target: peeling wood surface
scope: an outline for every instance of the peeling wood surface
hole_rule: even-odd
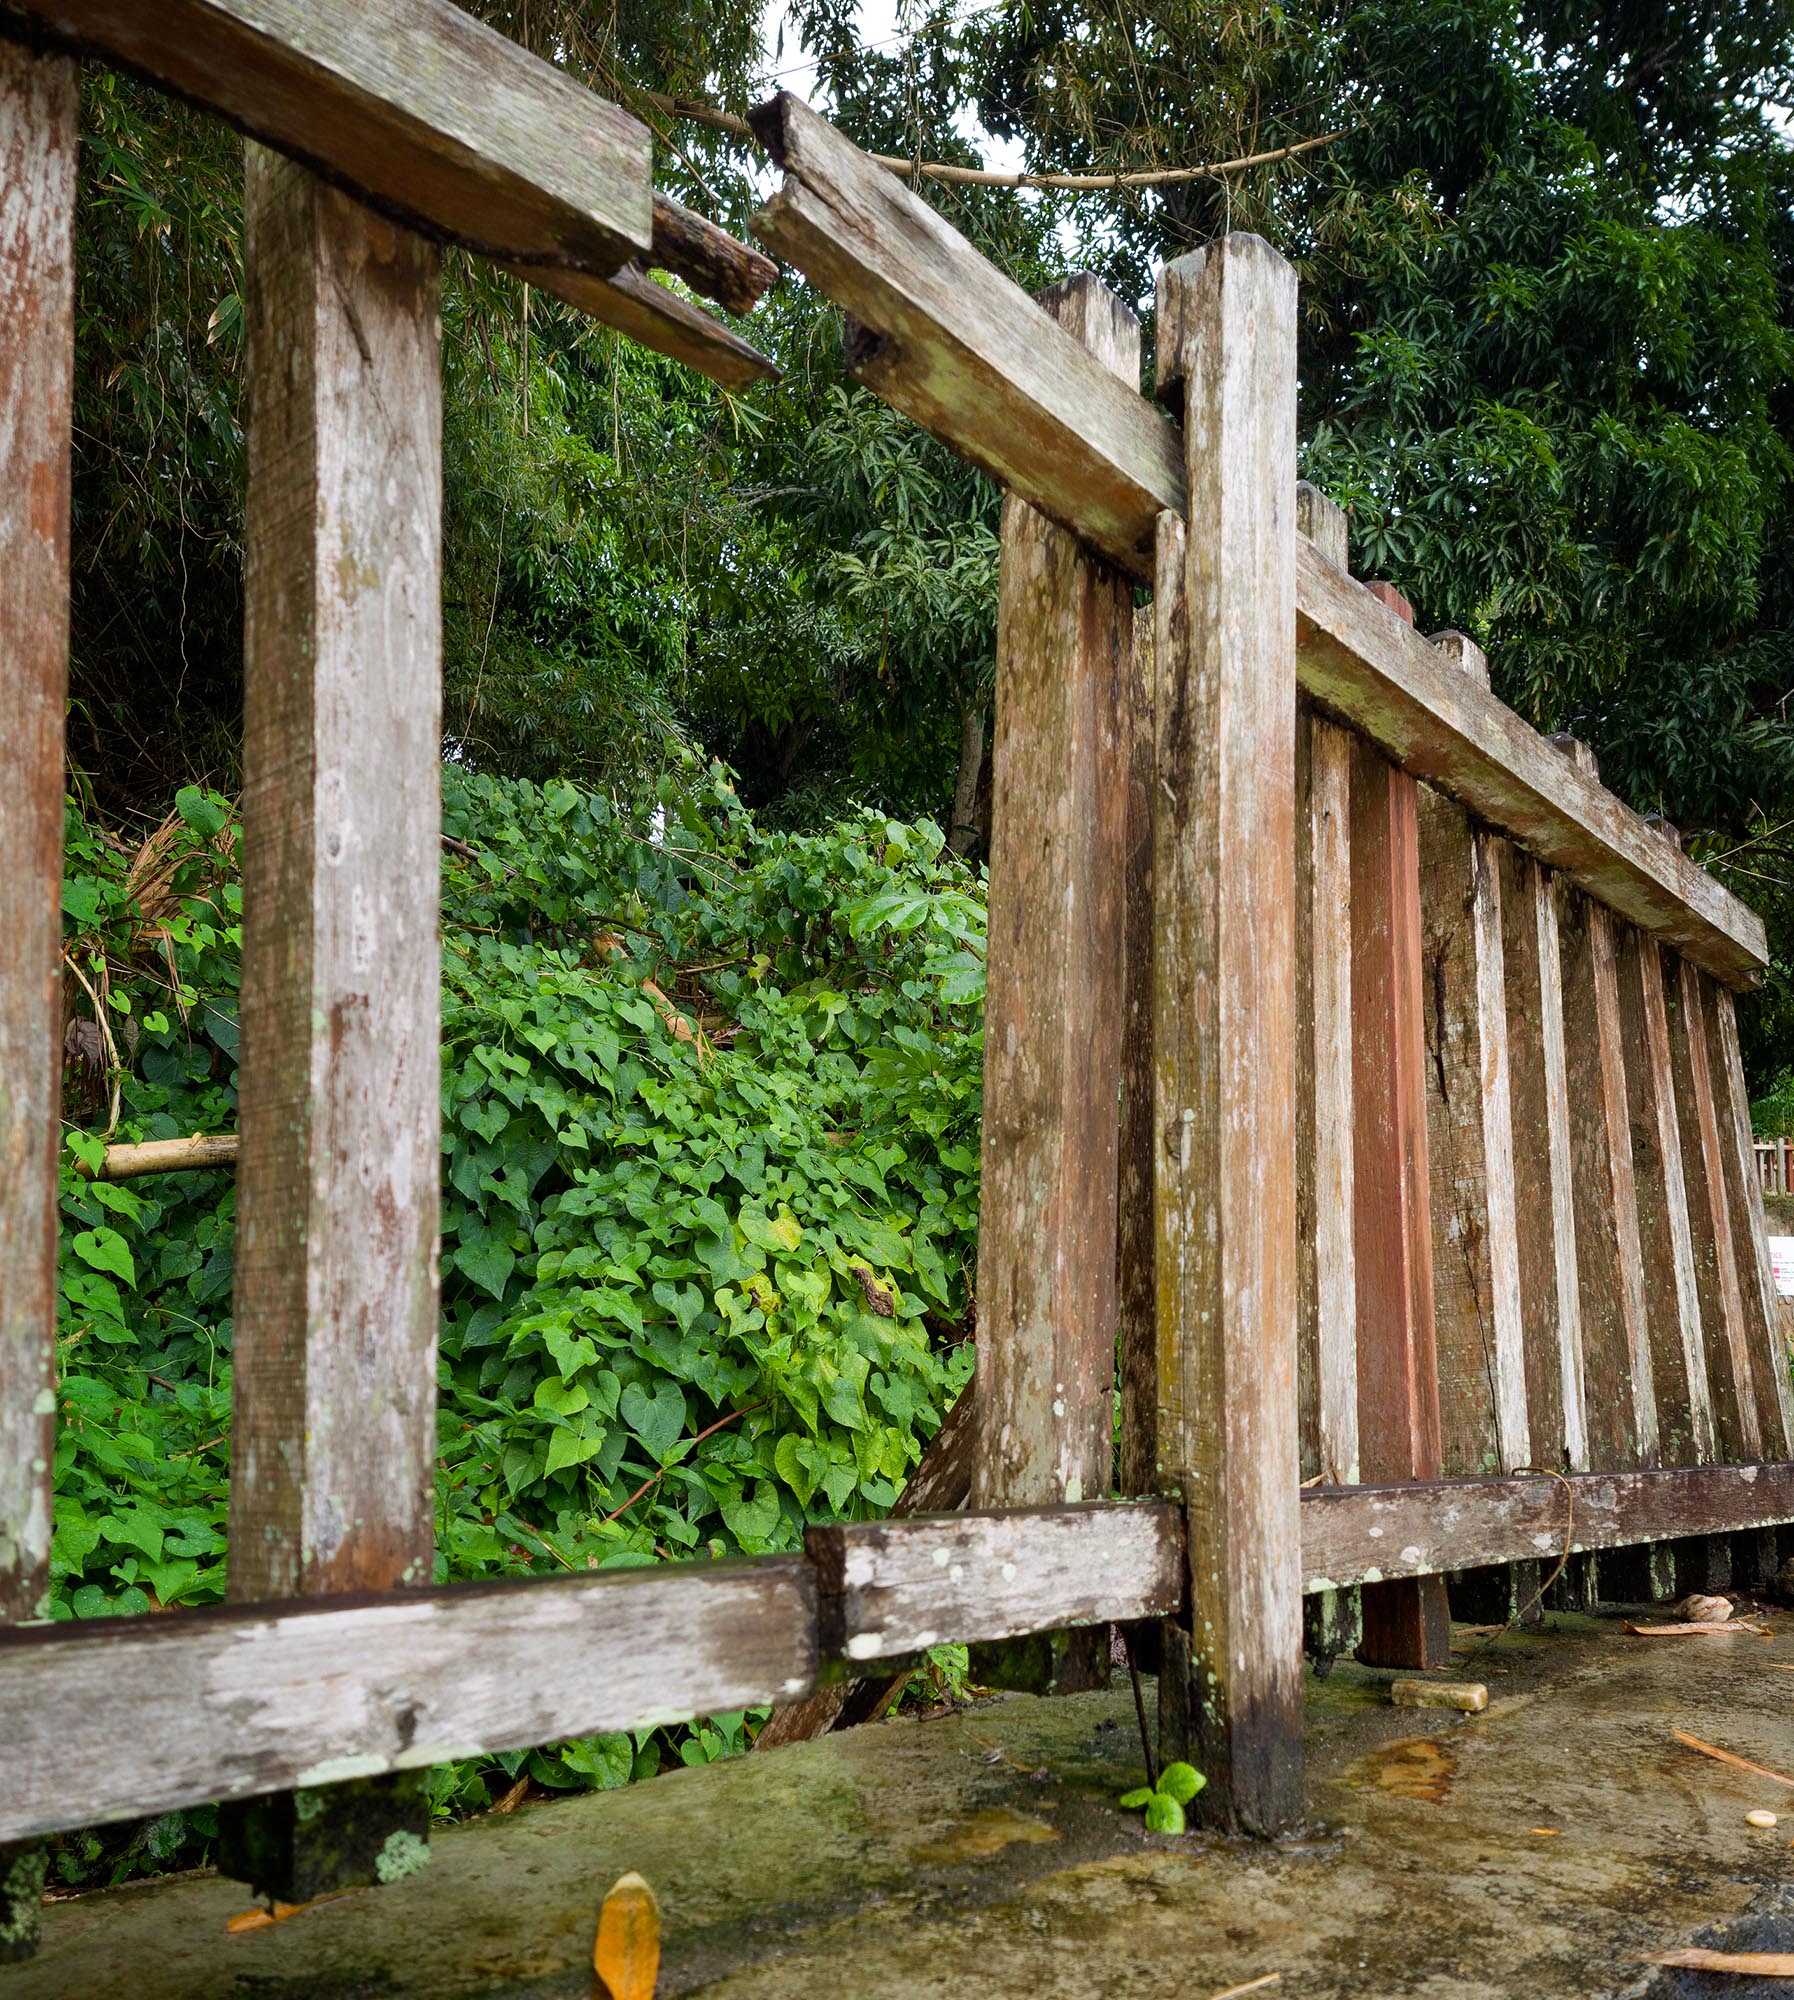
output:
[[[1360,586],[1308,549],[1299,573],[1298,684],[1311,699],[1361,730],[1407,770],[1438,786],[1619,913],[1683,951],[1731,986],[1753,986],[1767,960],[1766,934],[1757,915],[1667,843],[1593,777],[1574,768],[1535,730]]]
[[[440,412],[437,251],[260,146],[247,154],[245,271],[249,348],[242,1045],[229,1585],[236,1602],[429,1581],[433,1546],[439,1154]]]
[[[1629,925],[1616,925],[1620,1042],[1624,1052],[1646,1320],[1650,1341],[1661,1460],[1672,1465],[1707,1463],[1718,1455],[1689,1212],[1663,984],[1662,956],[1656,941]]]
[[[1311,1488],[1302,1498],[1303,1588],[1315,1593],[1363,1579],[1426,1575],[1486,1564],[1535,1558],[1555,1565],[1565,1542],[1566,1492],[1564,1480],[1529,1477],[1332,1490]],[[1572,1548],[1587,1551],[1794,1521],[1794,1463],[1787,1462],[1590,1473],[1567,1477],[1573,1495]]]
[[[7,865],[0,873],[0,936],[5,942],[5,973],[0,982],[0,1621],[47,1616],[56,1399],[57,1249],[63,1011],[61,894],[69,586],[70,442],[73,360],[74,220],[79,86],[74,63],[0,43],[0,705],[0,791],[8,837]]]
[[[1152,525],[1161,509],[1183,510],[1185,485],[1177,432],[1138,394],[1137,379],[1119,380],[920,198],[789,93],[780,93],[750,119],[757,135],[786,174],[784,187],[753,221],[755,235],[854,316],[848,355],[856,377],[1033,505],[1140,578],[1150,574]]]
[[[1160,1464],[1168,1484],[1185,1499],[1192,1559],[1189,1672],[1180,1676],[1171,1642],[1160,1690],[1163,1741],[1189,1715],[1210,1819],[1272,1833],[1302,1812],[1294,1149],[1294,706],[1288,678],[1295,619],[1295,275],[1261,239],[1235,234],[1166,267],[1158,289],[1158,384],[1182,383],[1190,499],[1189,527],[1170,512],[1159,520],[1156,572],[1158,759],[1154,861],[1157,936],[1154,1025],[1158,1133],[1157,1251],[1160,1339]]]
[[[1617,969],[1610,913],[1577,891],[1563,890],[1558,903],[1571,1152],[1591,1466],[1599,1471],[1657,1462],[1658,1432],[1651,1358],[1646,1331],[1629,1112],[1620,1038]]]
[[[640,122],[446,0],[159,0],[24,0],[34,18],[83,48],[101,52],[225,118],[246,134],[307,164],[337,185],[430,231],[505,262],[550,265],[607,275],[652,244],[651,134]]]
[[[809,1528],[804,1543],[818,1574],[821,1651],[850,1661],[886,1658],[945,1642],[996,1640],[1058,1627],[1092,1626],[1164,1615],[1181,1610],[1185,1595],[1183,1525],[1180,1509],[1162,1502],[969,1513]]]
[[[1125,939],[1122,900],[1132,664],[1132,588],[1124,575],[1013,493],[1004,501],[998,617],[978,1279],[980,1437],[972,1491],[978,1506],[1033,1505],[1106,1497],[1111,1490],[1116,1333],[1117,1157]],[[1051,289],[1044,308],[1112,378],[1137,375],[1140,337],[1132,313],[1105,287],[1086,275]]]
[[[0,1710],[8,1716],[14,1770],[0,1802],[0,1840],[296,1788],[604,1732],[633,1729],[795,1697],[813,1687],[816,1661],[815,1573],[800,1557],[766,1557],[747,1563],[694,1564],[240,1610],[207,1609],[0,1635]]]

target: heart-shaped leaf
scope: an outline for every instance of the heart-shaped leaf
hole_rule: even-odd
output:
[[[618,1410],[624,1422],[659,1463],[666,1463],[683,1432],[686,1406],[683,1393],[675,1383],[660,1381],[650,1396],[639,1384],[631,1384],[622,1391]]]

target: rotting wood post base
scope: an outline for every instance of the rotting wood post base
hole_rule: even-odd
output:
[[[1779,1566],[1779,1557],[1776,1529],[1756,1529],[1735,1532],[1729,1537],[1733,1587],[1742,1590],[1760,1589],[1775,1579]]]
[[[1454,1572],[1448,1580],[1448,1600],[1451,1619],[1468,1624],[1505,1626],[1515,1622],[1534,1627],[1543,1622],[1543,1603],[1540,1593],[1540,1564],[1526,1561],[1480,1567]]]
[[[1672,1543],[1676,1595],[1723,1593],[1732,1588],[1732,1562],[1731,1537],[1722,1535],[1680,1537]]]
[[[1362,1591],[1355,1586],[1343,1589],[1320,1591],[1304,1596],[1304,1648],[1317,1678],[1325,1679],[1337,1657],[1353,1655],[1362,1641]]]
[[[229,1803],[220,1808],[219,1872],[245,1882],[258,1894],[280,1902],[299,1903],[343,1888],[395,1882],[416,1873],[428,1862],[430,1811],[426,1769],[383,1775]]]
[[[1596,1555],[1590,1553],[1571,1554],[1562,1572],[1546,1593],[1546,1604],[1551,1610],[1592,1615],[1599,1608],[1600,1592]]]
[[[1600,1601],[1609,1604],[1662,1603],[1676,1594],[1676,1565],[1670,1544],[1653,1542],[1608,1550],[1601,1553],[1598,1578]]]
[[[1018,1638],[976,1643],[969,1648],[968,1678],[976,1685],[1038,1695],[1084,1692],[1107,1685],[1110,1672],[1108,1626],[1046,1631]]]

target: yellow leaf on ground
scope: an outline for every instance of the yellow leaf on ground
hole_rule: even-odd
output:
[[[595,2000],[652,2000],[657,1980],[660,1952],[660,1910],[650,1884],[633,1870],[619,1879],[606,1897],[599,1918],[593,1954]]]

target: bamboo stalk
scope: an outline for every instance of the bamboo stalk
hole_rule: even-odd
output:
[[[88,1178],[117,1181],[149,1174],[217,1168],[235,1168],[238,1155],[238,1135],[227,1133],[108,1145],[97,1173],[82,1169]]]

